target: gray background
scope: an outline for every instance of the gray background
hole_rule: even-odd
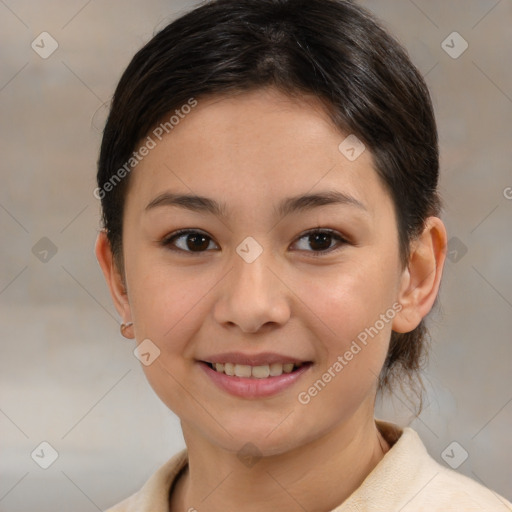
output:
[[[140,364],[132,352],[135,344],[119,336],[118,319],[92,250],[99,226],[99,203],[93,196],[96,160],[105,113],[101,105],[109,99],[122,72],[135,52],[158,28],[197,3],[153,0],[122,2],[118,0],[0,1],[0,33],[2,56],[0,63],[1,169],[0,210],[1,256],[0,287],[0,328],[2,355],[0,362],[0,512],[54,511],[66,508],[79,512],[102,510],[137,490],[155,469],[184,445],[177,418],[160,402],[145,380]],[[512,326],[512,199],[511,145],[512,83],[512,1],[489,0],[367,0],[361,3],[374,11],[407,48],[431,88],[439,125],[442,159],[441,194],[447,206],[442,216],[449,232],[450,248],[441,289],[441,308],[430,319],[433,346],[428,373],[427,405],[419,419],[413,420],[406,401],[397,394],[379,406],[378,417],[416,428],[433,457],[445,465],[441,454],[450,443],[457,441],[451,461],[460,459],[466,449],[470,457],[457,469],[512,500],[511,476],[512,362],[511,334]],[[43,440],[49,442],[59,453],[57,460],[45,471],[30,456]],[[60,46],[45,60],[30,47],[33,40],[47,30]],[[440,45],[455,30],[470,44],[467,50],[455,60]],[[58,252],[41,253],[49,247],[49,239]],[[460,49],[458,41],[446,43]]]

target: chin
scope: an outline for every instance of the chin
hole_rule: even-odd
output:
[[[208,436],[212,442],[227,451],[235,453],[254,450],[261,456],[269,456],[282,454],[294,448],[303,442],[304,430],[297,425],[283,424],[283,415],[276,415],[276,418],[266,421],[259,421],[236,418],[232,418],[231,421],[221,418],[217,418],[219,422],[225,429],[218,427],[208,428]],[[200,430],[205,432],[204,425],[201,425]]]

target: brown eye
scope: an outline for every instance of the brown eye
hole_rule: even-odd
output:
[[[332,238],[333,238],[331,234],[323,232],[318,232],[313,234],[308,235],[308,241],[312,248],[320,250],[328,250],[331,246]]]
[[[162,241],[162,245],[167,246],[174,250],[196,253],[206,252],[210,244],[211,238],[205,234],[201,232],[193,230],[182,230],[167,237]],[[174,242],[181,240],[183,240],[178,244]],[[173,246],[177,246],[175,250]]]
[[[304,245],[313,249],[313,251],[305,249],[299,249],[302,250],[306,250],[306,252],[311,252],[313,256],[319,256],[336,251],[341,246],[348,243],[347,241],[333,230],[322,230],[319,229],[308,232],[298,239],[301,240],[305,238],[306,242]],[[333,241],[338,241],[338,247],[332,245]]]
[[[178,252],[201,254],[208,251],[212,239],[206,234],[196,230],[181,230],[165,238],[161,243],[164,246]],[[323,230],[318,229],[309,232],[301,236],[299,240],[306,240],[305,247],[299,249],[310,253],[314,256],[321,256],[336,251],[343,245],[349,242],[332,230],[325,229]],[[309,251],[307,247],[314,249]]]

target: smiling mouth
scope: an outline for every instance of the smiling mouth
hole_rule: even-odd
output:
[[[271,377],[277,377],[283,374],[289,374],[294,372],[304,366],[308,366],[312,364],[311,362],[299,363],[285,363],[287,364],[276,363],[254,366],[230,363],[213,363],[205,361],[201,361],[205,364],[218,373],[224,374],[228,376],[232,376],[244,378],[264,379]]]

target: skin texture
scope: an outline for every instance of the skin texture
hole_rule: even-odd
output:
[[[140,343],[148,337],[162,352],[151,365],[142,367],[149,382],[162,401],[179,416],[189,452],[189,467],[178,483],[170,503],[172,510],[246,510],[327,511],[339,504],[357,488],[389,448],[380,438],[373,418],[378,375],[384,363],[392,329],[398,332],[411,332],[431,309],[438,291],[445,259],[446,231],[440,218],[430,217],[420,238],[413,242],[409,266],[400,268],[397,225],[392,201],[374,169],[369,149],[352,163],[337,148],[347,135],[339,132],[315,98],[292,99],[272,89],[200,100],[197,107],[154,147],[133,172],[124,211],[123,246],[125,277],[117,271],[105,233],[100,232],[95,250],[116,307],[124,322],[135,323],[126,333]],[[215,387],[195,361],[230,350],[253,354],[270,351],[314,363],[292,387],[266,399],[237,398]],[[306,406],[297,400],[348,348],[361,332],[398,302],[402,309]],[[348,205],[328,205],[279,217],[272,209],[286,197],[335,189],[358,199],[367,210]],[[226,203],[226,218],[167,205],[144,210],[153,199],[167,191],[205,196]],[[193,228],[209,236],[201,252],[191,252],[186,235],[166,247],[160,242],[178,229]],[[235,252],[238,245],[250,235],[263,247],[262,255],[249,264]],[[236,454],[248,441],[256,446],[263,457],[250,468],[241,463]],[[331,229],[349,242],[340,244],[335,237],[317,245],[303,233],[316,228]]]

